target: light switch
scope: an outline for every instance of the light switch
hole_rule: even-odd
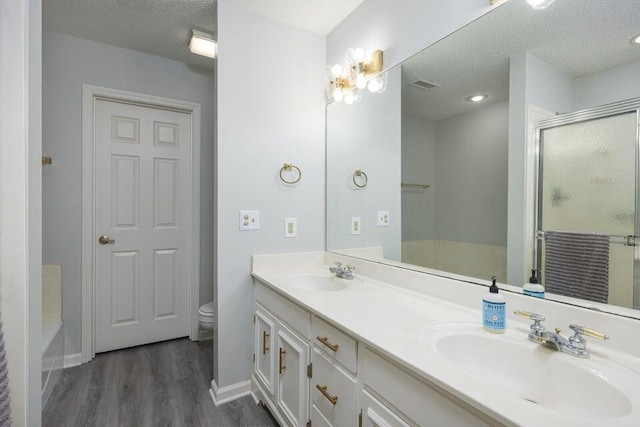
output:
[[[388,227],[390,224],[389,211],[378,211],[377,220],[377,226],[380,227]]]
[[[284,223],[285,229],[285,238],[290,238],[297,237],[297,221],[295,217],[291,218],[285,218]]]
[[[361,234],[361,221],[360,217],[352,217],[351,220],[351,234],[353,235],[357,235]]]
[[[248,211],[242,210],[239,214],[239,227],[240,231],[254,231],[259,230],[259,211]]]

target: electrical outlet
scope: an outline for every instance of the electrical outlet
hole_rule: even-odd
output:
[[[239,212],[239,227],[240,231],[254,231],[259,230],[259,211],[247,211],[243,210]]]
[[[291,218],[285,218],[284,221],[284,234],[285,238],[290,238],[297,237],[297,221],[295,217]]]
[[[378,211],[377,220],[377,226],[380,227],[388,227],[390,224],[389,211]]]
[[[360,217],[352,217],[351,220],[351,234],[353,235],[357,235],[361,234],[361,221]]]

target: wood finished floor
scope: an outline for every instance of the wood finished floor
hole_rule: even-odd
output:
[[[42,425],[46,427],[87,426],[152,426],[240,426],[270,427],[278,425],[267,410],[257,405],[250,396],[217,407],[213,404],[209,391],[212,374],[212,341],[192,342],[185,338],[100,354],[90,363],[64,370],[62,375],[43,411]]]

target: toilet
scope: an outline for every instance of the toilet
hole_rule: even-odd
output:
[[[199,318],[200,328],[209,331],[213,331],[214,319],[214,309],[213,302],[209,302],[200,306],[199,311]]]

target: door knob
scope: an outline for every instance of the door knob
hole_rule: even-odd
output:
[[[101,236],[100,236],[98,240],[100,244],[104,245],[107,244],[111,244],[115,243],[115,239],[111,239],[111,238],[105,235]]]

